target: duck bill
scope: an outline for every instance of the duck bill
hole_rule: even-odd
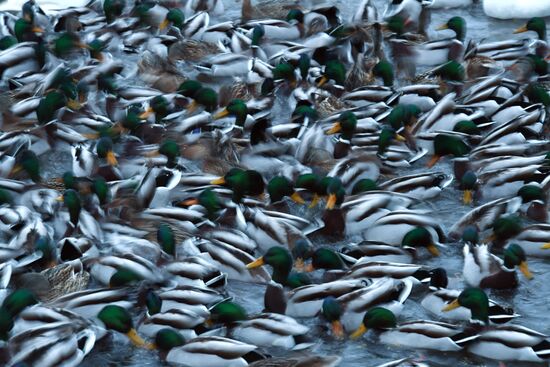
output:
[[[428,169],[429,168],[432,168],[439,160],[441,157],[438,155],[434,155],[427,164]]]
[[[457,298],[450,303],[443,307],[442,311],[444,312],[448,312],[455,309],[461,307]]]
[[[334,336],[339,339],[343,339],[344,335],[344,330],[342,325],[340,321],[336,320],[334,321],[331,322],[332,330]]]
[[[151,107],[148,107],[146,111],[140,114],[139,117],[141,119],[146,119],[153,114],[154,111],[153,110]]]
[[[465,190],[463,194],[463,202],[465,205],[469,205],[472,203],[473,199],[473,194],[471,190]]]
[[[339,122],[335,122],[331,128],[326,133],[326,135],[330,135],[335,134],[341,131],[341,123]]]
[[[185,201],[179,203],[178,206],[187,207],[194,205],[198,205],[199,203],[198,199],[194,198],[190,198],[192,199],[183,200]]]
[[[216,119],[220,119],[228,116],[229,115],[229,111],[226,109],[225,109],[215,114],[213,118]]]
[[[43,29],[39,27],[33,27],[32,30],[33,33],[44,33],[44,29]]]
[[[297,203],[302,205],[306,203],[305,202],[303,198],[296,192],[295,192],[290,196],[291,200],[292,200]]]
[[[308,208],[310,209],[316,207],[320,199],[319,196],[320,195],[314,194],[313,198]]]
[[[117,160],[113,151],[109,151],[107,154],[106,159],[109,165],[114,166],[115,166],[118,164]]]
[[[10,173],[10,175],[14,175],[22,171],[23,169],[23,168],[20,164],[16,164],[18,165],[15,165],[12,169]]]
[[[406,138],[403,136],[399,134],[395,134],[395,138],[397,141],[404,142],[406,141]]]
[[[443,24],[438,27],[435,29],[438,31],[449,29],[447,24]]]
[[[71,110],[76,111],[80,110],[82,107],[81,103],[76,100],[72,99],[69,99],[67,103],[67,108],[68,106]]]
[[[541,249],[546,250],[546,249],[550,249],[550,242],[548,243],[547,243],[542,246],[541,245]]]
[[[215,185],[224,185],[226,182],[224,178],[225,177],[221,177],[211,181],[210,184]]]
[[[138,347],[148,349],[152,349],[154,348],[154,344],[148,343],[141,338],[137,333],[135,329],[132,329],[126,333],[127,336],[134,345]]]
[[[246,268],[249,269],[253,269],[261,266],[264,265],[264,260],[263,256],[246,265]]]
[[[186,108],[186,109],[188,113],[192,113],[198,109],[199,105],[197,102],[193,100]]]
[[[336,204],[337,198],[335,194],[330,194],[326,205],[326,209],[333,210]]]
[[[440,255],[438,248],[432,243],[427,246],[426,247],[428,251],[429,251],[432,256],[436,256],[436,257]]]
[[[528,25],[523,25],[523,26],[518,28],[513,32],[514,34],[523,33],[528,31],[527,26]]]
[[[308,273],[315,271],[315,269],[312,263],[310,263],[304,267],[304,271]]]
[[[328,79],[326,76],[322,76],[317,85],[318,88],[319,86],[319,88],[323,86],[323,85],[327,83]]]
[[[520,270],[526,278],[530,280],[533,278],[533,274],[531,273],[529,269],[528,264],[526,261],[524,261],[520,263],[519,268]]]
[[[349,336],[352,339],[357,339],[367,332],[368,331],[367,327],[363,324],[361,324],[359,328]]]
[[[305,271],[305,267],[304,260],[301,258],[297,258],[294,263],[294,267],[297,271],[301,272]]]
[[[171,22],[167,19],[165,19],[160,23],[159,28],[160,30],[164,30],[169,24]]]
[[[61,196],[58,196],[55,200],[58,202],[64,202],[64,198],[63,195],[59,195]]]

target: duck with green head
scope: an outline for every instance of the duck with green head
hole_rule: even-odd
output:
[[[299,204],[304,204],[305,202],[301,197],[298,192],[295,191],[294,186],[290,180],[283,176],[276,176],[269,181],[267,187],[267,191],[269,195],[271,203],[276,203],[281,201],[287,196],[295,202]]]
[[[493,242],[497,245],[502,246],[504,242],[516,236],[522,232],[523,228],[522,222],[521,218],[516,215],[510,214],[512,215],[503,215],[496,219],[492,225],[492,234],[483,242]]]
[[[248,108],[246,104],[243,100],[239,99],[234,99],[230,101],[226,108],[214,116],[214,119],[218,119],[223,118],[229,116],[235,117],[235,126],[242,128],[244,128],[245,123],[248,115]]]
[[[161,96],[156,96],[150,100],[148,108],[142,113],[139,116],[140,119],[146,119],[150,116],[154,114],[155,116],[156,123],[160,123],[170,112],[170,108],[168,100],[164,96],[160,95]]]
[[[185,21],[185,16],[183,12],[179,9],[175,8],[174,9],[170,9],[167,13],[164,20],[163,20],[159,26],[159,29],[162,30],[166,28],[170,24],[175,27],[181,30],[183,26]]]
[[[464,191],[463,196],[463,202],[465,205],[469,205],[473,202],[474,194],[477,190],[479,185],[477,175],[472,171],[468,171],[464,173],[461,179],[459,188]]]
[[[19,289],[14,291],[5,298],[0,308],[0,339],[5,341],[9,339],[9,333],[13,328],[16,317],[26,308],[38,303],[38,301],[34,295],[28,289]]]
[[[345,82],[346,78],[346,69],[343,63],[337,60],[329,60],[326,64],[323,72],[317,84],[319,88],[321,87],[329,81],[333,80],[337,86],[338,85],[343,86]]]
[[[420,109],[417,105],[413,104],[400,104],[395,107],[392,110],[385,120],[392,128],[398,131],[402,128],[405,128],[408,132],[417,121],[421,113]]]
[[[444,30],[449,29],[454,31],[456,39],[462,42],[464,42],[466,34],[466,22],[464,18],[457,16],[453,16],[455,17],[450,18],[446,23],[438,27],[436,30]]]
[[[427,165],[430,169],[438,162],[440,158],[444,156],[451,155],[454,157],[462,157],[466,155],[470,152],[471,148],[460,138],[456,136],[444,134],[439,134],[435,136],[433,144],[434,148],[434,154],[430,160]]]
[[[309,206],[309,208],[315,207],[319,201],[321,197],[325,196],[326,191],[321,185],[321,179],[318,175],[311,173],[299,175],[295,182],[295,187],[307,190],[307,192],[313,194],[312,200]]]
[[[321,180],[320,185],[323,190],[327,196],[326,209],[331,210],[338,206],[342,204],[344,200],[346,192],[341,180],[335,177],[326,177]]]
[[[208,112],[212,112],[216,110],[218,106],[218,95],[213,89],[205,87],[200,82],[193,80],[189,80],[182,83],[178,88],[177,93],[192,100],[192,102],[188,105],[187,110],[190,113],[194,112],[200,105]]]
[[[18,42],[35,41],[37,37],[35,33],[44,33],[43,29],[34,25],[33,21],[21,18],[16,21],[14,28],[14,34]]]
[[[122,307],[114,305],[107,305],[98,313],[97,318],[104,323],[106,329],[115,331],[126,335],[135,346],[150,349],[155,347],[151,344],[146,342],[139,336],[134,328],[132,317],[126,309]]]
[[[296,68],[291,63],[285,62],[280,62],[273,70],[273,77],[274,81],[280,80],[281,81],[286,82],[293,88],[295,88],[297,82],[296,77]]]
[[[343,314],[343,310],[341,305],[335,297],[329,296],[323,300],[323,303],[321,309],[321,314],[326,321],[330,322],[333,334],[335,338],[342,339],[344,336],[344,330],[340,320]]]
[[[109,165],[114,166],[118,164],[115,154],[113,150],[113,142],[111,138],[107,136],[103,136],[97,141],[96,146],[96,150],[97,156],[101,159],[105,159]]]
[[[395,129],[389,126],[384,126],[380,132],[378,140],[378,147],[377,154],[380,156],[384,155],[390,146],[392,145],[393,141],[397,141],[402,142],[406,140],[404,137],[397,133]]]
[[[329,270],[342,270],[347,268],[342,258],[337,252],[332,250],[328,248],[319,248],[315,250],[311,256],[311,263],[306,267],[306,271],[310,272],[316,270],[322,269]]]
[[[41,181],[41,173],[40,162],[37,156],[33,151],[27,149],[23,149],[17,154],[16,158],[16,162],[10,174],[10,175],[14,175],[23,170],[33,181],[37,183]]]
[[[372,72],[375,77],[382,79],[384,86],[389,87],[393,86],[394,82],[394,74],[393,65],[389,61],[385,60],[381,60],[373,67]]]
[[[272,279],[273,281],[282,285],[294,288],[312,283],[307,276],[296,276],[301,273],[292,273],[293,263],[293,259],[291,253],[285,248],[276,246],[270,248],[265,254],[247,265],[247,269],[253,269],[265,265],[269,265],[273,268]]]
[[[63,201],[69,212],[70,222],[76,227],[78,223],[82,206],[81,205],[81,200],[79,194],[75,190],[71,189],[67,189],[59,199],[61,201]]]
[[[468,288],[460,293],[459,297],[448,304],[441,311],[447,312],[455,309],[461,306],[469,309],[472,314],[472,320],[486,324],[489,322],[489,301],[485,292],[479,288]]]
[[[431,233],[424,227],[419,226],[407,232],[403,238],[401,245],[403,247],[414,247],[412,248],[424,247],[434,256],[439,256],[439,251],[434,241]]]
[[[170,140],[164,140],[160,145],[158,151],[159,154],[166,156],[167,160],[166,166],[169,168],[173,168],[177,166],[178,160],[180,156],[180,148],[177,142]]]
[[[328,135],[335,134],[341,132],[340,138],[344,140],[339,140],[335,146],[333,156],[337,159],[345,157],[348,153],[351,146],[351,140],[355,132],[357,124],[357,118],[355,114],[350,111],[344,111],[340,116],[337,122],[335,122],[331,128],[325,133]]]
[[[512,33],[516,34],[531,31],[536,33],[539,39],[539,40],[546,41],[547,37],[546,26],[545,19],[538,17],[530,18],[527,23],[517,29]]]
[[[105,0],[103,3],[103,9],[107,22],[111,23],[121,16],[126,4],[125,0]]]
[[[160,246],[162,250],[166,253],[170,255],[175,256],[176,250],[176,240],[175,235],[171,227],[167,224],[161,223],[157,231],[157,242]]]
[[[65,32],[67,33],[62,33],[59,37],[54,40],[53,46],[53,50],[55,54],[59,57],[66,57],[70,55],[75,51],[81,49],[87,49],[91,48],[86,44],[82,43],[78,35],[73,33]]]
[[[210,188],[207,188],[200,193],[198,197],[194,198],[187,199],[177,205],[180,206],[186,206],[199,205],[206,209],[208,219],[213,220],[218,217],[220,212],[223,208],[223,204],[218,196],[215,191]]]
[[[230,188],[233,192],[233,200],[236,202],[240,202],[244,196],[258,196],[263,195],[265,186],[263,178],[259,172],[252,170],[244,170],[237,168],[232,168],[225,176],[212,181],[211,184],[216,185],[224,185]]]

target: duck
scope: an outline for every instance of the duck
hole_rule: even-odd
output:
[[[249,317],[243,307],[238,304],[231,301],[223,301],[213,306],[210,310],[210,320],[214,325],[219,324],[225,325],[227,329],[227,334],[235,339],[254,344],[261,347],[270,347],[274,346],[289,349],[295,348],[296,346],[309,330],[309,328],[299,323],[291,317],[275,313],[264,313]]]
[[[548,344],[547,335],[541,333],[519,325],[503,325],[483,328],[478,332],[477,336],[467,347],[468,353],[490,359],[504,361],[543,362],[548,359]],[[488,321],[488,299],[485,293],[480,288],[467,288],[455,299],[444,307],[443,311],[447,312],[461,306],[471,310],[474,321],[481,324],[486,325]],[[516,343],[510,343],[511,338],[517,341]]]
[[[512,288],[518,286],[518,280],[514,270],[517,265],[521,271],[528,280],[534,278],[527,265],[525,251],[518,245],[513,243],[508,245],[504,252],[504,262],[489,253],[487,245],[483,245],[477,246],[472,249],[467,245],[464,246],[464,269],[463,267],[464,278],[467,284],[472,287],[500,289]]]
[[[257,346],[240,342],[232,339],[216,336],[207,336],[194,338],[186,342],[183,336],[173,329],[166,328],[159,331],[155,337],[155,341],[154,345],[159,351],[167,362],[172,363],[178,363],[185,359],[187,365],[194,367],[200,367],[198,366],[213,367],[218,366],[221,364],[238,367],[245,367],[249,365],[244,356],[257,349]]]
[[[368,310],[365,314],[359,328],[350,335],[351,339],[357,339],[370,329],[379,331],[378,338],[383,344],[393,345],[397,344],[411,348],[416,348],[452,352],[462,351],[466,345],[476,339],[478,335],[465,335],[461,327],[446,323],[426,320],[405,322],[398,325],[396,318],[392,311],[382,307],[375,307]]]

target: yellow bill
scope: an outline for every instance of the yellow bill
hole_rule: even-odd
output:
[[[314,194],[313,198],[309,206],[307,207],[310,209],[316,207],[320,199],[318,194]]]
[[[160,23],[159,28],[160,30],[164,30],[169,24],[171,22],[167,19],[165,19]]]
[[[67,108],[68,106],[71,110],[76,111],[80,110],[82,107],[81,103],[76,100],[72,99],[69,99],[67,102]]]
[[[330,194],[326,204],[326,209],[333,210],[336,204],[337,198],[335,194]]]
[[[146,119],[154,113],[154,109],[153,111],[152,107],[148,107],[144,112],[139,115],[139,118],[142,119]]]
[[[342,325],[340,321],[336,320],[334,321],[332,321],[331,325],[333,334],[336,338],[341,339],[344,337],[344,330]]]
[[[548,243],[547,243],[542,246],[541,245],[541,249],[550,249],[550,242]]]
[[[137,333],[135,329],[132,329],[126,333],[127,336],[130,340],[135,346],[147,349],[152,349],[154,348],[154,344],[148,343],[141,338]]]
[[[350,335],[351,340],[352,339],[357,339],[367,332],[368,330],[364,324],[361,324],[359,328],[354,332]]]
[[[406,138],[403,136],[399,134],[395,134],[395,138],[397,141],[404,142],[406,141]]]
[[[463,194],[463,202],[465,205],[469,205],[472,203],[473,199],[473,195],[472,190],[465,190]]]
[[[322,76],[317,85],[319,88],[323,86],[329,79],[325,76]]]
[[[246,268],[249,269],[253,269],[261,266],[264,265],[264,259],[262,256],[254,261],[246,265]]]
[[[115,155],[113,151],[109,151],[106,156],[106,159],[110,166],[115,166],[119,163],[118,162]]]
[[[528,265],[526,261],[524,261],[520,263],[519,268],[520,270],[528,280],[531,280],[533,278],[533,274],[530,271]]]
[[[448,312],[455,309],[461,307],[457,298],[450,303],[445,306],[442,310],[444,312]]]
[[[527,32],[528,31],[527,26],[528,25],[524,25],[520,27],[515,30],[514,31],[513,33],[515,34]]]
[[[210,184],[215,185],[224,185],[226,182],[224,178],[225,177],[221,177],[216,179],[215,179],[210,182]]]
[[[437,30],[437,31],[449,29],[448,25],[447,24],[443,24],[441,25],[435,29]]]
[[[428,251],[429,251],[432,256],[439,256],[440,254],[438,249],[433,243],[426,246],[426,247]]]
[[[220,119],[228,116],[231,113],[226,109],[225,109],[215,114],[213,118],[216,119]]]
[[[305,202],[303,198],[296,192],[294,192],[290,197],[293,201],[297,203],[302,205],[306,203]]]
[[[337,133],[341,131],[341,123],[339,122],[335,122],[331,128],[326,133],[326,135],[331,135]]]

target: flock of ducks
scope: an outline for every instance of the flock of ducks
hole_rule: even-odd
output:
[[[337,366],[342,356],[318,355],[314,348],[319,338],[466,354],[484,359],[549,363],[550,341],[545,333],[524,327],[513,309],[514,296],[504,305],[487,298],[488,291],[531,286],[523,280],[545,275],[527,267],[530,257],[550,257],[549,191],[550,175],[548,43],[544,18],[532,17],[517,32],[527,36],[491,43],[468,39],[465,19],[451,16],[441,27],[453,37],[428,40],[430,1],[389,0],[386,9],[378,9],[368,0],[362,1],[350,19],[343,19],[335,5],[304,7],[299,1],[242,2],[242,20],[213,23],[224,10],[221,0],[203,0],[186,2],[106,0],[48,12],[30,0],[17,13],[0,12],[0,228],[0,358],[5,366],[78,366],[94,350],[127,341],[168,362],[194,366]],[[444,258],[463,246],[463,289],[450,289],[446,269],[422,264],[436,256]],[[445,191],[468,212],[447,229],[438,209],[429,203]],[[232,298],[232,283],[253,291],[265,288],[263,312],[253,313],[250,305]],[[413,302],[419,302],[433,320],[404,319],[401,312]],[[404,358],[383,366],[428,366],[430,362]]]

